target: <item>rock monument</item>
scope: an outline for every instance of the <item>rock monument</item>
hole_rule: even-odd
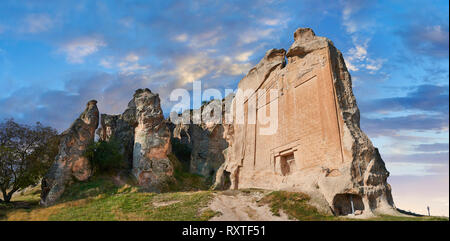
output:
[[[226,160],[217,173],[215,188],[222,189],[259,188],[281,190],[301,191],[310,194],[314,200],[327,206],[335,215],[340,215],[379,212],[384,213],[394,212],[391,188],[387,182],[388,172],[377,150],[360,128],[360,115],[352,89],[351,78],[341,53],[328,38],[316,36],[310,28],[298,28],[294,34],[294,42],[288,51],[281,49],[268,50],[264,57],[239,83],[238,88],[246,93],[242,102],[245,122],[241,123],[235,121],[233,127],[234,135],[229,144]],[[276,131],[268,135],[261,130],[269,126],[258,119],[271,111],[278,113]],[[236,97],[233,103],[235,112],[239,104]],[[256,121],[249,121],[253,117]]]

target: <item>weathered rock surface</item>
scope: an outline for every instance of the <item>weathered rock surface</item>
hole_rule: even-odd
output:
[[[214,118],[204,121],[200,124],[193,124],[192,121],[188,124],[181,123],[174,126],[173,131],[173,138],[178,139],[181,144],[185,145],[191,150],[190,163],[190,172],[204,176],[210,180],[214,181],[216,174],[216,172],[225,161],[226,156],[226,151],[229,146],[229,142],[232,137],[232,123],[227,124],[225,120],[225,114],[230,107],[231,102],[233,99],[233,95],[231,95],[226,97],[223,101],[217,100],[213,100],[201,107],[201,113],[206,117],[209,113],[220,109],[222,114],[218,116],[219,122]]]
[[[167,156],[171,151],[170,139],[171,135],[168,127],[163,115],[158,94],[153,93],[148,89],[137,89],[127,108],[123,114],[119,115],[110,115],[102,114],[101,127],[98,132],[101,140],[107,141],[116,140],[120,145],[125,161],[140,185],[144,187],[149,191],[161,191],[162,186],[173,176],[173,167]]]
[[[120,148],[120,152],[124,158],[125,166],[128,170],[132,168],[133,153],[134,145],[134,129],[137,124],[136,122],[134,100],[129,102],[128,107],[124,113],[120,115],[115,115],[101,114],[101,125],[97,132],[100,141],[114,141],[119,144]]]
[[[300,28],[294,34],[294,42],[288,51],[281,49],[268,50],[265,56],[239,83],[239,89],[251,92],[244,100],[245,120],[249,120],[251,103],[256,103],[255,111],[256,123],[234,123],[233,128],[234,134],[227,152],[226,161],[217,172],[215,188],[220,189],[260,188],[299,191],[307,193],[319,203],[328,203],[328,210],[338,215],[375,212],[390,213],[394,212],[391,188],[387,182],[388,172],[377,150],[359,127],[360,120],[359,111],[352,90],[351,78],[341,53],[328,38],[316,36],[310,28]],[[270,135],[262,134],[261,129],[267,128],[268,124],[259,122],[260,113],[269,113],[272,108],[279,114],[275,133]],[[272,89],[279,91],[273,94],[269,93]],[[235,109],[238,104],[235,99],[233,103]]]
[[[170,140],[171,136],[170,131],[164,118],[162,110],[160,106],[160,99],[158,95],[153,93],[146,88],[145,90],[137,90],[134,96],[134,102],[136,110],[136,117],[137,125],[135,129],[135,136],[133,156],[133,167],[132,171],[138,180],[140,185],[147,187],[151,191],[160,191],[162,185],[168,181],[173,176],[173,166],[167,156],[171,151],[171,147]]]
[[[79,118],[74,121],[70,128],[62,133],[60,142],[59,151],[55,161],[42,181],[41,205],[47,206],[54,204],[64,191],[66,186],[73,180],[85,181],[91,176],[91,168],[88,159],[83,156],[85,150],[90,143],[94,141],[95,131],[97,129],[99,121],[99,112],[96,105],[97,101],[92,100],[87,103],[85,111],[81,114]]]

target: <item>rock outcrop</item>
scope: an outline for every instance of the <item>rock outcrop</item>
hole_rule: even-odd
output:
[[[149,191],[159,192],[167,182],[173,176],[173,167],[167,156],[171,150],[171,146],[170,142],[171,134],[163,115],[158,94],[153,93],[148,89],[137,89],[127,108],[123,114],[119,115],[110,115],[102,114],[101,127],[98,132],[100,140],[108,141],[115,140],[120,144],[122,153],[128,166],[140,185]]]
[[[120,115],[115,115],[101,114],[101,123],[100,128],[96,131],[100,141],[114,141],[118,144],[120,148],[120,152],[123,156],[125,165],[123,166],[130,170],[132,167],[134,144],[134,129],[136,125],[134,99],[129,103],[128,107],[124,113]]]
[[[89,161],[83,154],[88,145],[94,141],[95,131],[97,129],[99,122],[99,112],[96,105],[97,101],[92,100],[87,103],[85,111],[73,123],[70,128],[62,133],[60,142],[59,151],[55,161],[43,179],[41,185],[42,189],[41,196],[41,205],[47,206],[54,204],[64,191],[66,186],[67,185],[74,180],[82,181],[86,180],[91,176],[92,172]]]
[[[360,120],[359,111],[352,90],[351,78],[341,53],[328,38],[316,36],[310,28],[300,28],[294,34],[294,42],[288,51],[281,49],[268,50],[264,57],[239,83],[238,88],[247,93],[241,102],[237,98],[233,101],[234,109],[238,111],[241,104],[245,122],[234,122],[233,128],[234,134],[227,152],[226,161],[217,172],[215,188],[220,189],[256,188],[277,189],[307,192],[324,209],[339,215],[379,212],[390,213],[394,212],[391,188],[387,182],[388,172],[377,150],[360,128]],[[275,123],[260,121],[265,116],[269,116],[272,110],[278,114]],[[266,129],[275,131],[271,134],[263,133]],[[240,116],[236,111],[235,118]],[[256,121],[250,122],[253,117]]]
[[[138,180],[140,185],[144,186],[151,191],[160,191],[162,185],[164,185],[173,174],[173,167],[167,155],[171,152],[171,146],[170,142],[171,134],[163,115],[158,94],[153,94],[149,89],[137,90],[134,96],[134,103],[136,110],[136,117],[137,125],[135,129],[135,135],[133,157],[133,166],[132,171]]]
[[[217,123],[213,117],[210,121],[202,121],[201,124],[187,123],[180,123],[174,126],[173,131],[173,138],[179,139],[179,142],[191,150],[190,163],[190,172],[201,175],[214,182],[217,171],[224,162],[227,156],[226,151],[229,147],[229,143],[232,137],[232,123],[227,124],[225,118],[226,118],[225,113],[228,113],[233,99],[233,95],[228,95],[223,101],[219,100],[213,100],[207,103],[200,108],[202,115],[206,117],[215,110],[221,110],[222,114],[218,118],[220,119]]]

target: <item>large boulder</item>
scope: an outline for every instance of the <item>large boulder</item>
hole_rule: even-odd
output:
[[[66,185],[70,184],[74,180],[83,181],[88,179],[92,175],[92,170],[88,159],[83,155],[88,145],[94,141],[95,131],[97,129],[99,122],[99,112],[96,105],[97,101],[92,100],[87,103],[85,111],[74,121],[70,128],[62,133],[60,142],[59,151],[55,161],[43,179],[41,184],[42,190],[40,204],[46,206],[51,205],[55,203],[65,190]]]

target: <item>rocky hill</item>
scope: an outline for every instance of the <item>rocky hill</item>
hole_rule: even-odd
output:
[[[294,42],[288,51],[281,49],[268,50],[264,57],[239,83],[236,95],[204,104],[199,110],[203,117],[220,109],[222,122],[180,123],[176,124],[164,119],[159,96],[148,89],[137,89],[127,108],[121,115],[100,115],[94,100],[88,103],[86,109],[67,131],[63,132],[59,153],[52,167],[42,182],[41,204],[45,206],[56,205],[67,189],[76,184],[92,178],[92,168],[83,153],[93,141],[96,129],[100,141],[117,141],[123,158],[123,173],[128,173],[135,179],[140,191],[159,193],[169,189],[177,180],[175,163],[169,156],[175,156],[188,167],[185,171],[193,175],[201,175],[213,190],[237,190],[253,188],[268,190],[280,190],[302,193],[310,198],[310,204],[325,215],[350,215],[397,214],[387,179],[389,174],[379,153],[359,127],[359,111],[352,90],[351,78],[341,53],[328,38],[316,36],[309,28],[299,28],[294,34]],[[230,112],[231,122],[223,121]],[[273,113],[277,118],[271,119]]]

